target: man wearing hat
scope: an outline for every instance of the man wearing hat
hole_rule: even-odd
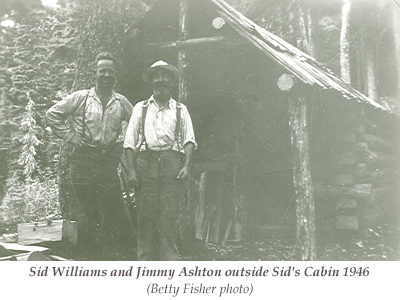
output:
[[[114,91],[115,81],[115,59],[108,53],[100,53],[95,60],[96,86],[88,90],[80,90],[73,93],[50,108],[47,112],[47,122],[55,134],[68,143],[70,149],[69,168],[72,189],[71,206],[71,218],[78,221],[78,247],[80,251],[80,255],[87,259],[94,260],[110,259],[115,260],[134,258],[134,248],[133,225],[125,208],[122,198],[117,170],[122,152],[122,147],[124,131],[123,126],[127,124],[133,108],[129,101],[123,96]],[[124,246],[125,252],[121,251]]]
[[[171,97],[172,89],[180,74],[176,67],[163,61],[158,61],[144,71],[142,77],[145,82],[150,83],[154,94],[148,99],[140,102],[135,105],[127,130],[124,145],[127,164],[126,170],[129,181],[134,185],[138,202],[138,260],[175,260],[179,259],[177,244],[179,209],[184,196],[184,181],[189,177],[189,170],[193,149],[197,147],[190,115],[185,105],[178,102]]]

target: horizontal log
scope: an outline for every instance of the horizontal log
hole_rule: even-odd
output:
[[[356,162],[356,156],[354,152],[347,152],[342,154],[341,154],[338,156],[337,163],[343,165],[355,164]]]
[[[354,176],[350,174],[338,174],[340,175],[336,175],[334,179],[334,183],[338,185],[352,185],[354,182]]]
[[[363,133],[363,139],[368,146],[369,149],[374,150],[381,150],[393,147],[392,143],[387,139],[383,138],[383,137],[372,134],[365,133],[364,135]]]
[[[348,195],[349,195],[357,197],[367,197],[371,195],[372,189],[372,185],[370,184],[357,184],[351,187],[347,188],[346,187],[345,194]]]
[[[328,186],[328,192],[331,197],[337,198],[341,196],[345,195],[345,188],[340,186]]]
[[[384,204],[388,205],[390,197],[391,192],[394,192],[389,188],[391,187],[385,186],[387,187],[374,188],[372,191],[372,202],[379,203],[377,204],[381,206]]]
[[[360,176],[361,175],[365,173],[367,169],[367,164],[365,163],[358,163],[356,166],[355,171],[356,175]]]
[[[358,220],[357,216],[337,216],[335,224],[336,229],[337,229],[358,230],[359,227]]]
[[[346,132],[344,133],[339,133],[337,136],[337,140],[338,142],[355,143],[357,139],[357,134],[353,132]]]
[[[364,161],[370,165],[370,166],[377,167],[380,165],[389,165],[394,162],[398,159],[393,155],[388,155],[385,153],[370,150],[367,144],[368,143],[363,142],[357,144],[359,155],[361,160]]]
[[[287,73],[283,73],[278,79],[277,84],[280,90],[283,91],[290,91],[293,87],[295,84],[295,79],[293,75]]]
[[[389,168],[375,169],[374,169],[363,172],[358,175],[358,180],[368,183],[373,181],[374,185],[379,184],[386,183],[394,180],[394,176],[395,172],[394,167]]]
[[[366,125],[365,133],[363,134],[371,134],[382,137],[389,138],[389,139],[393,137],[393,132],[392,130],[388,130],[388,127],[384,127],[380,126],[373,122],[367,122]]]
[[[336,208],[339,209],[350,209],[357,208],[357,201],[355,199],[347,198],[341,198],[336,204]]]
[[[158,47],[162,48],[179,47],[194,45],[212,43],[224,41],[227,39],[223,36],[216,36],[214,37],[210,37],[198,38],[188,39],[180,41],[159,42],[153,43],[146,43],[145,46],[148,47]]]

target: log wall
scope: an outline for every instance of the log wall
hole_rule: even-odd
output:
[[[311,155],[312,175],[314,182],[316,209],[317,230],[323,231],[328,230],[333,233],[343,232],[352,232],[364,237],[370,232],[373,227],[388,223],[393,214],[390,209],[395,209],[396,187],[395,181],[398,180],[398,155],[395,150],[398,143],[395,137],[394,120],[382,122],[382,120],[391,119],[388,114],[376,110],[355,102],[351,102],[338,98],[326,98],[315,104],[312,114]]]

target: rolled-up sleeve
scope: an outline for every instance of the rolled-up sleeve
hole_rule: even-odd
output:
[[[181,130],[182,138],[182,145],[184,146],[189,143],[193,143],[196,150],[197,148],[197,144],[195,140],[195,136],[193,127],[190,115],[185,105],[182,105],[182,132]]]
[[[74,111],[78,108],[83,96],[79,92],[75,92],[54,105],[47,111],[46,116],[47,122],[50,127],[56,136],[65,140],[68,142],[72,139],[75,134],[71,127],[67,125],[66,120]]]
[[[142,106],[143,106],[142,102],[138,102],[133,109],[129,122],[125,136],[125,138],[123,146],[125,148],[129,148],[133,150],[135,150],[139,140],[139,126],[142,110]]]

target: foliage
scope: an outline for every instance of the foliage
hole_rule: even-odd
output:
[[[9,186],[3,205],[0,208],[0,221],[1,221],[7,224],[12,224],[24,222],[39,221],[44,220],[50,215],[55,218],[60,218],[60,209],[58,201],[58,192],[56,179],[47,179],[41,182],[36,178],[32,180],[29,184],[14,179],[9,180],[8,186]]]
[[[0,17],[11,19],[17,22],[19,22],[27,17],[33,9],[43,8],[41,0],[32,0],[28,1],[22,0],[1,0],[0,5]]]
[[[1,133],[0,138],[3,147],[7,149],[9,166],[12,174],[22,180],[29,178],[36,171],[36,175],[51,175],[41,172],[53,164],[53,158],[56,151],[54,140],[45,129],[45,112],[52,102],[60,93],[68,91],[72,85],[75,66],[74,59],[65,54],[61,55],[62,51],[66,52],[65,48],[73,46],[75,37],[71,24],[72,22],[68,12],[56,12],[52,10],[34,10],[25,23],[17,23],[15,27],[4,29],[2,38],[3,42],[0,52],[5,64],[2,68],[1,80],[5,83],[2,100],[6,116],[0,120]]]
[[[54,10],[47,8],[30,10],[29,18],[19,18],[14,27],[4,27],[1,33],[0,59],[1,63],[0,71],[0,79],[2,86],[0,116],[1,171],[0,176],[1,182],[7,186],[8,194],[3,206],[9,216],[12,208],[16,209],[15,214],[25,213],[29,215],[20,215],[20,219],[29,218],[34,218],[41,215],[34,211],[35,206],[45,211],[57,207],[57,195],[55,186],[50,186],[50,183],[55,184],[55,166],[58,150],[58,141],[46,127],[45,114],[48,107],[52,105],[54,100],[59,99],[71,90],[76,65],[75,60],[76,30],[74,29],[76,20],[76,12],[69,8]],[[48,208],[43,207],[51,199],[50,194],[54,203],[50,204]],[[47,199],[41,206],[36,203],[41,201],[43,196]],[[14,217],[6,217],[7,220],[19,219]]]
[[[110,52],[119,61],[123,50],[124,34],[125,30],[148,8],[147,1],[129,0],[131,1],[111,0],[81,0],[82,20],[78,25],[79,36],[78,63],[73,89],[76,90],[90,87],[94,81],[94,62],[97,55],[101,52]],[[120,75],[122,77],[121,65],[117,63],[117,84]]]
[[[36,148],[40,143],[37,137],[39,133],[39,129],[35,120],[33,116],[34,114],[34,102],[29,98],[26,108],[26,112],[23,114],[21,124],[21,132],[23,133],[22,142],[21,154],[19,162],[23,167],[23,174],[28,182],[32,180],[32,175],[37,167],[35,158],[36,154]]]
[[[0,38],[0,81],[2,85],[0,96],[0,183],[7,185],[8,194],[3,206],[6,211],[10,212],[14,206],[16,213],[31,213],[25,198],[29,197],[33,203],[39,200],[40,193],[26,193],[35,187],[44,192],[48,180],[54,184],[57,171],[63,174],[62,165],[58,166],[60,142],[46,125],[45,112],[54,102],[64,97],[74,89],[91,86],[93,82],[93,60],[100,51],[110,51],[118,56],[122,49],[122,37],[126,26],[130,26],[137,16],[145,11],[151,1],[88,1],[73,1],[69,0],[59,1],[60,7],[55,9],[41,6],[41,1],[37,0],[30,2],[4,0],[5,4],[0,12],[4,20],[9,19],[15,21],[15,27],[1,27]],[[54,203],[58,201],[56,187],[49,186]],[[58,204],[52,203],[49,207],[58,207]],[[16,191],[23,190],[19,197]],[[9,221],[17,218],[5,217]],[[20,218],[33,218],[21,215]],[[19,205],[24,208],[18,209]]]

